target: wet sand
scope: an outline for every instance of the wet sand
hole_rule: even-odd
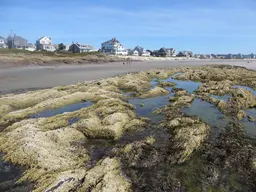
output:
[[[19,92],[23,90],[27,90],[45,88],[66,85],[85,81],[92,80],[109,77],[126,73],[147,70],[154,68],[163,68],[185,66],[198,66],[210,64],[226,64],[246,67],[250,69],[256,69],[256,61],[252,61],[252,63],[248,63],[244,60],[191,60],[177,61],[153,61],[135,62],[124,66],[122,62],[118,63],[94,64],[79,65],[51,66],[38,66],[28,67],[6,68],[0,68],[0,94],[3,94],[13,92]]]

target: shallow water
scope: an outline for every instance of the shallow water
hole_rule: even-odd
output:
[[[250,91],[256,96],[256,90],[253,89],[249,87],[245,86],[244,86],[237,85],[232,87],[237,88],[239,88],[244,89]]]
[[[181,74],[184,74],[182,73],[177,73],[173,75],[172,76],[165,80],[162,81],[165,82],[171,82],[176,83],[175,89],[176,88],[181,88],[185,90],[190,93],[192,93],[198,89],[201,84],[201,82],[190,81],[189,79],[189,81],[185,81],[179,80],[174,79],[175,77]]]
[[[152,114],[152,112],[159,108],[164,107],[164,106],[169,104],[169,99],[172,95],[171,93],[170,95],[162,96],[151,98],[141,99],[137,98],[131,99],[129,101],[130,104],[132,104],[136,107],[135,112],[138,116],[142,116],[145,117],[150,118],[151,121],[155,123],[160,121],[164,120],[164,116],[162,115],[156,115]]]
[[[222,100],[226,102],[228,102],[228,101],[231,96],[232,95],[217,96],[219,95],[212,95],[210,96],[216,99],[221,100]]]
[[[15,192],[24,191],[32,191],[33,187],[33,184],[25,183],[18,184],[16,183],[21,176],[24,171],[24,169],[18,166],[13,165],[3,161],[3,155],[4,154],[0,153],[0,191],[17,191]]]
[[[255,137],[256,139],[256,122],[250,122],[248,118],[249,117],[244,118],[241,122],[241,123],[244,127],[245,131],[247,134],[248,135],[252,137]],[[252,116],[255,120],[256,118],[256,109],[246,109],[248,110],[243,110],[246,112],[247,116],[248,116]]]
[[[181,109],[182,110],[180,111],[189,116],[197,116],[201,119],[200,120],[206,123],[211,126],[211,137],[216,137],[220,132],[224,131],[227,126],[229,122],[229,121],[224,115],[224,114],[219,111],[214,105],[200,99],[194,99],[194,100],[191,105],[191,106]]]
[[[66,112],[71,112],[79,110],[83,108],[84,108],[88,107],[92,105],[92,102],[90,101],[86,101],[88,102],[82,102],[74,104],[64,106],[56,109],[46,110],[36,114],[30,117],[33,118],[50,117],[60,114],[62,114]]]

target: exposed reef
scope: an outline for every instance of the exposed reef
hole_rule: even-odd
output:
[[[124,75],[49,89],[33,91],[21,94],[8,94],[0,97],[0,150],[3,154],[2,160],[22,168],[22,174],[14,175],[15,180],[7,182],[20,186],[28,185],[34,191],[98,191],[117,191],[122,192],[139,191],[204,191],[218,191],[229,192],[256,191],[256,128],[255,119],[256,97],[255,93],[256,85],[256,72],[245,68],[221,65],[199,67],[159,69]],[[0,189],[6,189],[7,184],[0,179]]]

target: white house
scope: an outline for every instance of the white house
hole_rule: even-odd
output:
[[[4,38],[0,36],[0,48],[6,48],[5,39]]]
[[[76,53],[91,52],[95,50],[94,49],[92,46],[83,44],[75,43],[73,43],[73,44],[69,46],[69,51],[73,51],[71,52]]]
[[[139,52],[136,50],[131,50],[127,53],[130,55],[135,56],[139,56]]]
[[[134,51],[137,51],[139,56],[150,56],[150,52],[143,48],[139,46],[136,46],[134,49]]]
[[[66,44],[64,45],[65,47],[65,51],[69,51],[71,44]]]
[[[26,47],[25,46],[25,50],[30,51],[36,51],[36,45],[32,43],[28,43]]]
[[[52,39],[49,37],[43,36],[45,37],[42,37],[36,41],[36,46],[37,50],[41,51],[45,50],[43,51],[48,51],[53,52],[57,49],[56,48],[52,43]]]
[[[128,52],[116,38],[112,38],[112,39],[103,43],[102,43],[101,47],[101,51],[108,54],[121,55],[128,55]]]

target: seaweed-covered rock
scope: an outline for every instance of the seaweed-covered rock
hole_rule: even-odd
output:
[[[163,88],[166,87],[172,87],[176,86],[176,83],[172,82],[159,82],[158,85],[159,86]]]
[[[86,173],[84,180],[84,182],[81,187],[78,191],[90,191],[94,192],[101,191],[110,191],[127,192],[132,191],[131,188],[131,184],[122,174],[120,168],[120,162],[115,158],[105,158],[96,165]]]
[[[171,146],[172,148],[173,154],[169,156],[169,160],[173,163],[182,163],[189,159],[194,150],[198,149],[203,142],[205,141],[208,136],[209,131],[210,129],[208,125],[202,122],[201,122],[197,119],[192,119],[187,117],[183,117],[181,118],[177,118],[172,120],[166,124],[166,126],[171,132],[172,138],[172,142]]]
[[[120,157],[123,163],[128,164],[125,166],[134,167],[145,167],[150,167],[155,165],[161,161],[163,157],[161,157],[161,150],[158,150],[156,147],[152,146],[156,140],[153,136],[150,136],[140,141],[136,141],[132,143],[130,143],[126,145],[122,148],[116,149],[114,150],[115,154]]]
[[[239,88],[233,91],[232,96],[230,100],[230,103],[234,105],[239,109],[247,108],[251,108],[256,107],[256,96],[250,91]]]
[[[146,92],[141,93],[139,96],[141,98],[148,98],[160,96],[166,95],[170,94],[168,93],[170,92],[160,87],[154,87],[154,88]]]
[[[239,110],[236,116],[238,120],[241,120],[246,117],[246,113],[242,110]]]
[[[169,100],[171,103],[170,105],[174,107],[183,107],[187,106],[192,103],[192,100],[193,102],[195,96],[193,95],[184,95],[182,96],[170,97]]]
[[[175,96],[179,96],[188,95],[187,91],[183,89],[175,88],[172,90],[175,92]]]
[[[251,122],[255,122],[256,121],[254,117],[250,116],[248,116],[248,120]]]
[[[224,95],[230,93],[232,90],[232,85],[233,85],[236,83],[229,80],[225,80],[220,82],[218,81],[212,81],[206,82],[201,84],[197,91],[197,93],[201,93],[199,94],[206,93],[218,95]]]
[[[51,131],[41,131],[40,127],[37,123],[37,120],[26,121],[26,123],[15,123],[16,128],[12,128],[10,132],[5,132],[0,135],[0,150],[5,153],[4,159],[13,163],[23,165],[29,168],[20,180],[25,180],[37,182],[36,188],[42,189],[42,185],[46,187],[54,183],[62,181],[62,171],[77,169],[81,171],[85,169],[85,162],[89,160],[89,156],[87,150],[78,143],[86,139],[84,135],[76,129],[68,128],[64,128]],[[79,174],[73,176],[76,177],[80,178]],[[56,182],[56,178],[60,178],[60,180]]]

